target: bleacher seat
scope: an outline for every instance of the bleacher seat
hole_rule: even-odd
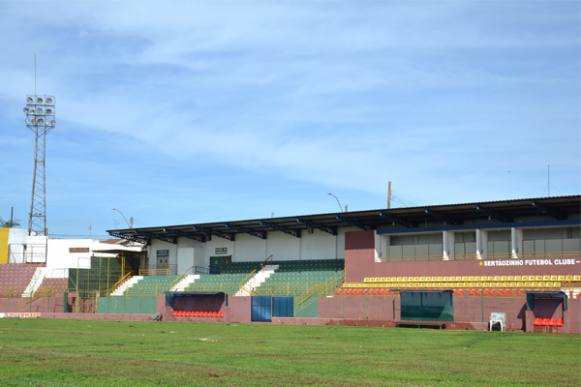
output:
[[[62,295],[67,292],[68,278],[44,278],[41,284],[34,294],[35,297],[48,297],[53,296]]]
[[[174,275],[170,275],[166,276],[145,276],[139,281],[125,292],[125,295],[130,296],[156,296],[161,295],[170,290],[171,287],[176,280],[177,280],[178,276]]]
[[[20,297],[30,282],[35,272],[38,265],[22,264],[8,264],[4,265],[0,265],[0,297]]]
[[[186,287],[185,291],[210,292],[223,292],[229,295],[234,295],[240,288],[245,280],[250,277],[250,272],[243,273],[210,274],[200,275],[200,278],[196,279],[195,282]]]

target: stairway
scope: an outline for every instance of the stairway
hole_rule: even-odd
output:
[[[37,267],[33,275],[28,284],[24,290],[21,297],[28,298],[32,297],[33,295],[43,282],[47,270],[46,267]]]
[[[111,296],[122,296],[128,289],[132,287],[136,284],[143,279],[143,276],[133,276],[126,281],[124,282],[116,289],[111,293]]]
[[[265,265],[261,270],[256,273],[253,277],[249,279],[235,295],[236,296],[250,296],[254,290],[260,286],[264,282],[279,268],[279,265]]]
[[[185,290],[188,286],[195,282],[195,280],[200,278],[200,274],[188,274],[174,285],[170,290],[170,291],[175,292],[181,292]]]

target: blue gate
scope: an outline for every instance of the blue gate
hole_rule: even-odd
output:
[[[294,317],[294,298],[290,296],[277,296],[273,297],[272,304],[272,317]]]
[[[253,296],[251,299],[251,320],[261,322],[270,322],[273,317],[294,317],[294,298],[290,296],[277,296],[273,297],[269,296]]]
[[[270,322],[272,317],[272,297],[268,296],[251,296],[251,321]]]

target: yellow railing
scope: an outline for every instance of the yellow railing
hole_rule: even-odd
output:
[[[139,275],[144,276],[165,275],[170,275],[171,273],[171,269],[169,268],[140,268],[139,271]]]
[[[572,282],[576,282],[581,281],[581,275],[513,275],[499,275],[495,276],[417,276],[385,277],[365,277],[363,283],[400,283],[417,282],[421,283],[432,282],[498,282],[549,281]]]
[[[240,282],[239,286],[239,290],[255,275],[256,275],[257,271],[257,269],[253,269],[244,279],[244,280]]]
[[[339,274],[339,271],[333,277],[329,279],[322,283],[318,283],[307,289],[307,291],[298,299],[296,304],[299,309],[308,301],[314,296],[319,295],[331,293],[339,287],[343,280],[343,274]]]
[[[132,273],[130,272],[128,272],[124,275],[113,285],[112,290],[113,291],[117,290],[118,287],[130,278],[132,277]]]

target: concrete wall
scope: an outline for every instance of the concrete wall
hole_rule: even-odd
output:
[[[237,234],[234,242],[220,237],[214,236],[208,241],[204,243],[185,238],[179,238],[176,244],[158,240],[153,240],[148,248],[149,266],[154,269],[157,265],[156,258],[156,250],[169,250],[170,265],[177,268],[177,274],[182,273],[192,266],[208,267],[210,256],[232,256],[233,262],[260,261],[271,255],[276,260],[344,259],[345,234],[354,228],[345,228],[339,230],[336,236],[317,230],[312,233],[303,232],[301,239],[281,232],[274,231],[268,233],[268,239],[263,239],[247,234]],[[225,249],[226,253],[217,253],[217,249]]]

